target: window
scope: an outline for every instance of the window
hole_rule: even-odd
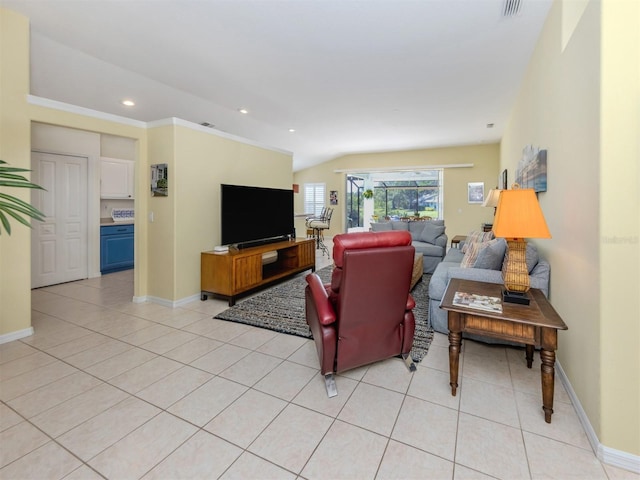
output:
[[[322,210],[325,206],[325,197],[326,185],[323,183],[304,183],[304,210],[305,214],[310,214],[318,217],[322,212]]]
[[[442,218],[442,169],[421,171],[419,175],[413,174],[413,179],[410,175],[388,174],[388,179],[374,178],[374,214],[380,218],[388,217],[393,219],[417,216],[421,217]]]
[[[374,184],[374,214],[380,218],[388,217],[394,219],[416,216],[423,217],[430,217],[434,219],[442,218],[442,200],[443,196],[442,185],[442,169],[422,172],[419,180],[396,179],[392,180],[385,180],[375,179]]]

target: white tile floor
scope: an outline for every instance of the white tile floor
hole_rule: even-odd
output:
[[[601,464],[595,457],[564,389],[557,381],[553,424],[543,422],[538,359],[532,370],[526,369],[523,351],[466,341],[463,346],[459,395],[452,398],[448,383],[447,336],[437,334],[428,354],[412,375],[400,359],[393,359],[345,373],[337,378],[339,396],[327,399],[313,341],[213,319],[213,315],[228,307],[222,300],[196,301],[174,310],[154,304],[133,304],[132,270],[32,291],[34,336],[0,345],[0,479],[177,479],[181,478],[356,479],[438,479],[523,478],[638,479],[638,475]],[[329,262],[319,255],[318,268]]]

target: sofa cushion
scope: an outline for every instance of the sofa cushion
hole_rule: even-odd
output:
[[[374,222],[370,224],[372,232],[386,231],[390,231],[392,230],[392,226],[391,222]]]
[[[464,256],[459,267],[464,268],[471,268],[473,267],[480,252],[482,250],[488,247],[489,242],[476,242],[469,244]]]
[[[426,222],[420,221],[410,221],[405,223],[409,224],[408,225],[408,229],[414,241],[419,240],[419,237],[423,230]]]
[[[429,297],[439,302],[443,296],[449,281],[448,271],[452,268],[459,267],[459,262],[440,262],[435,269],[433,274],[429,282],[428,291]]]
[[[506,242],[502,237],[486,242],[486,246],[480,250],[474,263],[472,268],[478,268],[494,270],[501,270],[506,250]]]
[[[480,243],[489,241],[495,238],[493,231],[486,232],[478,231],[472,231],[468,234],[461,251],[465,254],[470,244],[475,243]]]
[[[430,221],[425,222],[425,224],[417,240],[428,243],[434,244],[437,238],[445,232],[445,226],[436,225]]]
[[[417,241],[413,241],[411,244],[414,246],[416,253],[420,253],[427,256],[439,257],[443,257],[443,247],[423,242]]]
[[[409,222],[405,221],[391,221],[392,229],[395,231],[409,231]]]

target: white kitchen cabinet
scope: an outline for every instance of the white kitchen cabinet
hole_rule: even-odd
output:
[[[134,199],[134,161],[102,157],[101,160],[101,199]]]

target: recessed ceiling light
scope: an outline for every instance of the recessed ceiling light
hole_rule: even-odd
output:
[[[247,109],[243,108],[239,108],[238,111],[242,114],[247,114],[250,112]]]
[[[126,106],[135,106],[135,102],[129,99],[125,99],[124,101],[123,99],[121,103]]]
[[[494,127],[494,123],[489,123],[485,126],[488,128],[492,128]]]
[[[288,131],[291,133],[294,133],[296,130],[292,128],[291,127]]]

